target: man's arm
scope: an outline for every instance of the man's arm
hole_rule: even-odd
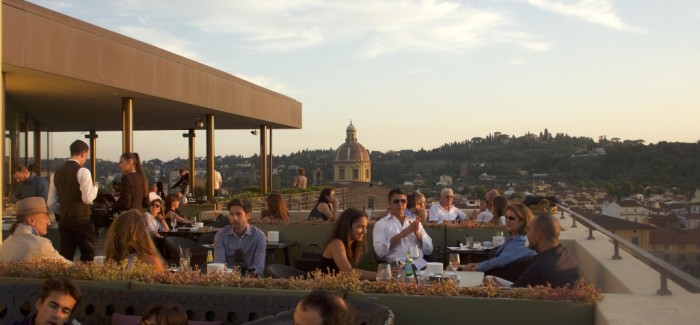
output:
[[[259,230],[254,238],[255,242],[253,255],[252,262],[249,268],[254,268],[258,276],[263,276],[265,266],[266,246],[266,238],[264,234]]]
[[[86,168],[80,168],[78,171],[77,176],[80,187],[81,192],[81,196],[83,203],[88,204],[92,204],[93,200],[96,198],[98,190],[97,186],[93,184],[91,175],[90,171]]]
[[[54,174],[51,174],[50,178],[50,182],[47,201],[48,210],[55,213],[59,213],[60,211],[59,199],[58,197],[56,188],[54,182]]]
[[[424,254],[424,255],[428,255],[432,254],[433,250],[433,244],[432,239],[427,233],[422,225],[420,225],[419,231],[421,235],[422,244],[421,248]]]
[[[439,221],[438,210],[439,212],[439,204],[433,204],[430,208],[428,216],[428,221],[431,222],[435,222]]]
[[[389,249],[390,245],[389,240],[387,233],[387,228],[386,223],[382,222],[376,222],[373,231],[373,245],[376,256],[381,260],[385,259],[389,253]]]
[[[37,194],[42,197],[46,200],[48,199],[49,188],[49,184],[48,181],[43,178],[39,176],[36,176],[37,180],[37,189],[38,193]]]
[[[214,244],[214,262],[219,263],[225,263],[226,259],[225,238],[226,234],[225,232],[227,228],[225,227],[217,232],[215,235]]]

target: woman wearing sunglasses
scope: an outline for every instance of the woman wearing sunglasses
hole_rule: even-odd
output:
[[[144,216],[148,225],[148,230],[154,238],[162,238],[162,236],[158,234],[158,231],[168,231],[170,230],[165,220],[163,212],[163,201],[160,199],[155,199],[150,202],[147,210],[144,214]]]
[[[493,258],[479,263],[470,263],[462,267],[464,269],[468,271],[477,271],[486,272],[493,269],[503,267],[512,262],[525,257],[537,255],[535,251],[528,248],[527,241],[527,233],[526,229],[528,224],[532,220],[533,216],[529,209],[520,202],[513,202],[507,205],[505,216],[505,227],[510,235],[502,245],[497,250]]]

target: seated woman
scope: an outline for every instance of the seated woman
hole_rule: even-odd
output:
[[[268,195],[266,199],[264,208],[261,212],[262,219],[267,220],[280,220],[286,223],[289,222],[289,216],[285,201],[280,193],[274,192]]]
[[[165,218],[169,225],[173,217],[177,220],[178,225],[191,225],[190,221],[184,217],[178,209],[180,204],[180,196],[176,193],[172,193],[167,195],[165,201]]]
[[[136,259],[146,264],[151,265],[156,272],[162,272],[166,270],[164,263],[155,247],[154,243],[148,232],[148,227],[145,219],[142,213],[138,210],[132,209],[121,214],[115,219],[109,229],[105,242],[105,255],[107,260],[111,260],[117,262],[127,260],[130,266]]]
[[[521,203],[517,202],[513,202],[507,206],[505,215],[506,219],[505,225],[506,229],[510,235],[502,245],[497,250],[493,258],[479,263],[470,263],[460,268],[470,271],[477,271],[486,272],[493,269],[503,267],[510,263],[525,257],[536,255],[536,252],[527,247],[527,226],[531,221],[533,216],[529,209]]]
[[[320,219],[324,221],[335,221],[336,217],[337,209],[338,204],[335,198],[335,191],[331,188],[324,188],[321,192],[318,199],[316,204],[309,214],[309,219]]]
[[[327,273],[347,272],[354,271],[360,273],[360,279],[376,280],[376,272],[362,270],[353,267],[353,265],[357,265],[366,249],[365,237],[367,232],[368,218],[362,211],[354,208],[348,208],[340,215],[331,232],[330,238],[325,245],[320,258],[320,268],[322,272]]]
[[[157,231],[169,231],[170,229],[165,220],[165,218],[162,212],[163,201],[159,199],[155,199],[150,202],[148,207],[148,211],[143,214],[145,218],[148,226],[148,230],[154,238],[163,238],[163,236],[159,235]]]

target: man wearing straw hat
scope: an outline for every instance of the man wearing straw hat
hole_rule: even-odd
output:
[[[52,245],[50,240],[43,237],[47,232],[47,228],[51,223],[49,217],[45,200],[41,197],[30,197],[17,202],[16,207],[17,218],[10,230],[11,235],[0,245],[0,261],[8,261],[17,262],[47,259],[61,261],[67,263],[72,263],[60,255]]]

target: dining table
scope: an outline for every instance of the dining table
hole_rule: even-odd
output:
[[[285,265],[291,266],[290,253],[290,249],[298,245],[297,241],[281,241],[277,242],[266,242],[266,253],[272,253],[272,257],[271,260],[276,261],[278,252],[283,252],[284,256]],[[214,250],[214,244],[202,244],[206,249]]]
[[[490,259],[496,251],[497,247],[488,248],[480,247],[474,247],[460,246],[458,247],[446,247],[446,253],[449,254],[456,253],[460,255],[460,264],[475,263],[481,262]]]

